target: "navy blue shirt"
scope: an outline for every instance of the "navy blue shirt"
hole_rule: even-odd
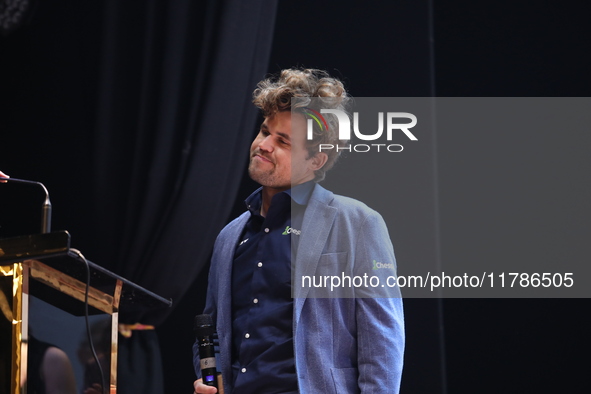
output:
[[[293,300],[291,296],[291,273],[292,251],[297,248],[304,211],[315,183],[310,181],[286,191],[278,193],[273,197],[269,210],[264,218],[260,214],[262,199],[261,188],[254,192],[245,202],[251,214],[235,252],[232,273],[232,315],[233,323],[232,364],[234,383],[234,393],[246,394],[251,393],[298,393],[293,346]]]

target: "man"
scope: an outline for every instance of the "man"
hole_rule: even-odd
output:
[[[376,298],[369,288],[358,287],[338,298],[331,297],[326,288],[316,292],[302,283],[303,277],[332,275],[363,276],[377,259],[390,270],[379,270],[385,283],[385,273],[395,276],[395,257],[385,224],[381,216],[360,202],[331,193],[317,184],[338,158],[337,150],[319,152],[319,143],[339,145],[336,119],[324,117],[308,106],[316,96],[324,98],[333,108],[343,110],[348,96],[341,82],[318,70],[283,70],[279,76],[262,81],[254,93],[254,103],[263,111],[264,121],[250,149],[249,176],[263,186],[246,200],[248,210],[224,228],[216,241],[211,264],[205,313],[211,314],[216,323],[220,344],[219,368],[223,374],[225,393],[395,393],[399,391],[403,359],[404,331],[402,303],[398,288],[388,288]],[[195,393],[215,393],[217,389],[205,386],[199,378],[194,384]],[[307,120],[312,118],[314,139],[307,141]],[[200,375],[198,349],[194,345],[196,373]]]

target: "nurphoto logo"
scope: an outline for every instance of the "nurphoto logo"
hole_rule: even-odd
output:
[[[359,112],[353,112],[353,126],[352,128],[349,116],[343,111],[336,109],[321,109],[317,111],[307,107],[303,110],[307,118],[307,139],[312,141],[314,122],[322,130],[328,130],[328,124],[323,114],[331,114],[335,115],[338,121],[338,132],[339,140],[343,140],[347,141],[351,139],[351,129],[358,139],[364,141],[376,141],[382,138],[385,129],[385,135],[387,143],[355,144],[345,146],[341,146],[332,144],[319,144],[319,152],[334,149],[338,151],[361,152],[377,151],[378,152],[400,152],[404,149],[401,144],[391,143],[394,136],[401,132],[411,141],[418,141],[417,137],[409,130],[417,125],[417,118],[414,114],[406,112],[377,112],[378,122],[377,131],[369,133],[362,133],[359,126]]]

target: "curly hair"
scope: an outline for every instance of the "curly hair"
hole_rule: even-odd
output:
[[[352,98],[346,91],[342,82],[330,76],[327,72],[316,69],[297,69],[293,68],[284,70],[260,82],[253,93],[253,103],[261,110],[264,117],[271,117],[278,112],[294,110],[304,115],[303,109],[311,107],[337,109],[346,113],[346,106]],[[328,125],[327,129],[320,129],[317,124],[313,124],[313,139],[307,142],[308,158],[312,157],[319,152],[319,144],[332,144],[335,148],[323,152],[328,156],[326,164],[322,168],[315,171],[315,181],[319,182],[325,178],[325,173],[332,168],[340,155],[340,151],[336,147],[342,147],[347,145],[348,141],[338,140],[338,119],[332,114],[323,115]]]

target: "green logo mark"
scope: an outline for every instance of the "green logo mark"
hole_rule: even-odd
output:
[[[301,230],[298,230],[293,228],[287,225],[282,235],[288,235],[292,233],[295,235],[299,235],[301,234]]]

